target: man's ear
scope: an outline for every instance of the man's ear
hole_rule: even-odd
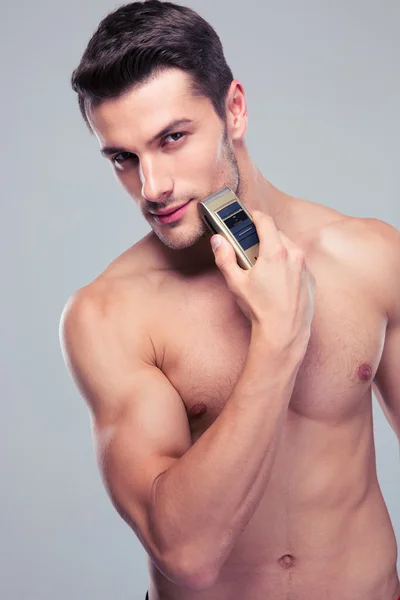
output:
[[[233,140],[240,140],[244,135],[247,128],[248,116],[247,108],[244,89],[241,83],[237,80],[233,80],[227,93],[226,100],[226,114],[227,130],[229,138]]]

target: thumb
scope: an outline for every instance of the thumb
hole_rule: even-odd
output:
[[[233,246],[221,235],[217,234],[212,236],[210,241],[215,257],[215,263],[223,274],[229,286],[233,283],[233,279],[235,279],[235,273],[241,270],[237,263],[236,256]]]
[[[227,246],[228,243],[222,235],[216,234],[211,237],[210,241],[213,252],[216,259],[216,262],[221,263],[225,262],[228,251]]]

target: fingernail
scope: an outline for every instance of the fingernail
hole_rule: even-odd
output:
[[[221,243],[221,238],[217,236],[218,237],[212,237],[211,240],[211,245],[214,252],[220,245]]]

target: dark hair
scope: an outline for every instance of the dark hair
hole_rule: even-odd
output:
[[[179,68],[191,74],[191,92],[196,96],[209,97],[217,114],[222,121],[226,121],[225,104],[226,93],[233,78],[232,71],[226,63],[221,42],[213,27],[192,9],[169,2],[162,2],[158,0],[146,0],[142,2],[134,2],[121,6],[103,19],[87,45],[79,65],[72,74],[71,81],[73,90],[78,93],[79,108],[86,123],[91,131],[86,112],[87,107],[96,107],[104,100],[119,97],[135,86],[143,83],[168,68]]]

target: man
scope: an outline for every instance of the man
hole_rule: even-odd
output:
[[[82,114],[123,186],[138,205],[152,231],[117,258],[95,280],[72,295],[62,313],[60,333],[66,363],[90,409],[100,469],[113,504],[138,537],[149,556],[150,583],[149,600],[323,600],[397,600],[400,594],[395,536],[376,476],[372,419],[372,385],[395,432],[400,439],[400,232],[378,219],[352,218],[326,207],[286,195],[265,179],[250,158],[244,138],[248,118],[243,87],[226,64],[219,38],[209,24],[187,7],[152,0],[125,5],[106,17],[93,36],[72,79]],[[260,239],[260,256],[254,268],[244,271],[237,265],[232,248],[226,241],[213,251],[196,207],[200,200],[228,185],[251,211]]]

